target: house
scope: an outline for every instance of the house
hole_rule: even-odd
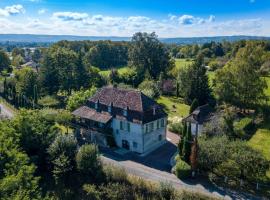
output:
[[[86,104],[73,111],[73,115],[77,118],[76,123],[80,125],[80,132],[93,142],[96,142],[100,145],[108,146],[108,136],[112,136],[115,142],[118,147],[124,148],[137,153],[145,153],[154,150],[166,141],[166,137],[167,115],[159,104],[139,91],[132,89],[123,89],[112,86],[107,86],[98,90],[94,96],[89,99]]]
[[[200,135],[202,131],[203,127],[203,124],[207,122],[211,119],[213,111],[213,108],[207,104],[206,105],[200,106],[197,108],[189,115],[182,120],[182,122],[189,124],[191,124],[191,129],[192,135]]]
[[[34,71],[38,72],[38,64],[33,61],[30,61],[26,63],[21,65],[20,67],[22,68],[29,67],[33,69]]]

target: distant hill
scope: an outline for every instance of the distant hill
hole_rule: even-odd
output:
[[[31,42],[42,43],[52,43],[57,42],[61,40],[75,41],[84,40],[89,40],[96,41],[100,40],[123,41],[130,41],[131,37],[117,37],[111,36],[113,37],[99,36],[85,36],[63,35],[44,35],[24,34],[0,34],[0,41],[1,43],[8,42],[26,42],[33,43]],[[224,41],[224,40],[232,42],[232,41],[247,40],[270,40],[270,37],[250,36],[218,36],[214,37],[189,37],[169,38],[160,38],[161,41],[165,43],[174,44],[172,43],[179,44],[201,44],[213,41],[218,42]]]

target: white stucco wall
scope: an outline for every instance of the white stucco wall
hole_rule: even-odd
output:
[[[122,147],[122,140],[124,140],[128,141],[131,152],[132,151],[140,153],[144,153],[150,150],[152,150],[160,144],[166,140],[166,125],[167,123],[165,118],[165,127],[161,127],[157,129],[157,123],[158,122],[154,121],[154,130],[151,132],[145,133],[145,125],[134,123],[129,122],[130,124],[130,132],[128,132],[127,127],[124,127],[125,130],[120,130],[120,120],[116,119],[113,119],[112,126],[115,140],[118,147]],[[161,135],[161,140],[159,140],[159,135]],[[135,142],[137,145],[133,146]],[[124,121],[122,122],[126,123],[128,122]]]

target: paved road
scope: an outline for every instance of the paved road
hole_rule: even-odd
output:
[[[187,182],[184,182],[178,179],[174,174],[170,173],[171,167],[169,163],[170,158],[172,157],[176,150],[176,144],[179,139],[175,134],[169,133],[167,137],[168,142],[156,150],[145,157],[141,157],[133,153],[129,153],[124,155],[120,155],[114,152],[109,149],[101,149],[102,154],[102,161],[120,167],[124,169],[130,174],[141,177],[145,179],[150,180],[156,182],[167,182],[171,184],[176,188],[180,189],[184,189],[193,191],[197,191],[226,199],[260,199],[254,197],[247,194],[240,194],[236,192],[222,188],[217,187],[205,180],[195,180]]]
[[[1,116],[5,117],[10,118],[14,117],[14,112],[6,106],[4,104],[0,103],[0,112],[1,110],[0,115]]]

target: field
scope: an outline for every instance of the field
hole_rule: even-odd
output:
[[[168,113],[169,117],[184,117],[188,115],[189,113],[189,106],[183,103],[181,99],[174,97],[160,96],[157,100],[157,102],[163,106],[164,106],[166,112]]]
[[[188,59],[175,59],[175,65],[176,69],[182,69],[180,68],[185,67],[191,64],[192,64],[192,60]]]
[[[119,71],[118,72],[120,75],[124,73],[129,70],[129,67],[127,66],[122,66],[124,67],[115,68]],[[98,73],[101,75],[105,77],[108,77],[110,73],[111,69],[107,69],[109,70],[102,70]]]

